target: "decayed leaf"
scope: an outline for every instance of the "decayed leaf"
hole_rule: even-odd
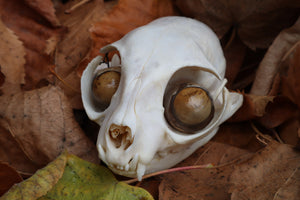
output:
[[[278,130],[280,137],[284,143],[292,145],[296,147],[300,147],[300,123],[298,119],[297,118],[293,118],[283,124],[278,128]]]
[[[26,176],[31,175],[38,169],[44,166],[40,165],[39,165],[30,160],[29,158],[12,135],[10,131],[0,126],[0,131],[1,135],[0,140],[0,160],[9,163],[9,165],[18,170],[18,171],[22,176]]]
[[[267,48],[280,31],[284,28],[291,26],[298,16],[300,5],[299,1],[289,0],[272,0],[256,1],[254,2],[250,0],[246,1],[235,1],[219,0],[215,1],[203,0],[177,0],[176,3],[179,10],[186,16],[196,18],[212,27],[215,32],[221,37],[232,27],[237,30],[237,34],[245,44],[251,48]]]
[[[0,1],[0,15],[3,22],[7,27],[13,31],[24,44],[26,56],[25,71],[26,75],[25,77],[26,83],[23,88],[26,89],[31,89],[45,85],[47,85],[50,79],[49,77],[50,73],[48,68],[53,64],[51,52],[49,52],[49,40],[51,37],[52,45],[51,51],[55,45],[54,41],[58,41],[59,35],[59,27],[53,27],[59,23],[55,16],[52,1],[48,0],[47,1],[39,0],[29,1],[13,0],[11,1]],[[4,49],[7,53],[10,49]],[[24,55],[20,55],[21,58]]]
[[[274,128],[279,126],[285,122],[297,116],[298,110],[297,111],[297,106],[293,104],[290,100],[283,96],[278,96],[276,97],[275,97],[273,102],[267,105],[266,110],[266,112],[263,117],[260,118],[259,121],[264,127],[270,128]]]
[[[295,200],[299,199],[300,193],[300,167],[298,167],[289,178],[285,183],[277,192],[275,195],[274,200]]]
[[[281,187],[285,187],[289,178],[294,176],[295,170],[300,167],[300,153],[287,145],[279,144],[274,142],[266,147],[263,151],[257,153],[252,159],[247,162],[237,165],[235,170],[232,174],[230,179],[233,185],[231,189],[232,194],[231,198],[232,200],[239,199],[273,199],[276,193],[280,191]],[[296,188],[293,192],[295,194],[299,193],[300,188]],[[293,178],[299,179],[299,177],[295,177]]]
[[[243,104],[241,108],[233,115],[230,120],[233,121],[243,121],[253,119],[258,117],[262,117],[265,114],[267,105],[271,102],[273,102],[274,96],[262,96],[249,94],[243,93]]]
[[[257,95],[268,95],[275,77],[279,70],[286,54],[300,39],[300,16],[292,27],[282,31],[276,38],[268,50],[264,58],[260,64],[258,68],[254,82],[251,89],[251,93]]]
[[[170,15],[174,15],[173,5],[171,0],[159,0],[161,1],[153,0],[144,1],[136,0],[120,0],[116,6],[98,22],[93,24],[90,30],[93,43],[89,53],[85,59],[81,62],[79,70],[80,75],[85,68],[88,62],[97,55],[99,55],[99,49],[102,47],[119,39],[127,33],[132,30],[140,26],[144,25],[157,18]]]
[[[36,90],[18,93],[12,96],[1,96],[0,99],[1,104],[0,111],[1,118],[0,123],[1,127],[9,133],[32,162],[38,165],[45,165],[55,158],[65,149],[89,161],[98,162],[98,158],[95,145],[87,138],[75,120],[70,106],[67,101],[67,99],[61,91],[54,87],[49,86]],[[9,156],[12,150],[14,149],[4,149]],[[22,171],[24,169],[17,169]]]
[[[17,199],[46,200],[54,199],[58,200],[61,199],[65,200],[72,199],[92,200],[97,199],[115,200],[119,199],[130,200],[138,199],[151,200],[153,199],[149,193],[140,188],[134,187],[118,181],[115,179],[110,171],[102,166],[96,165],[80,159],[77,157],[67,153],[64,153],[43,169],[39,171],[29,179],[14,187],[0,199],[3,200]]]
[[[227,78],[228,82],[226,86],[229,88],[231,88],[231,87],[239,72],[244,60],[246,53],[246,47],[239,39],[235,39],[228,47],[224,49],[224,54],[226,61],[226,70],[225,77]]]
[[[300,78],[299,80],[300,74],[300,37],[299,39],[299,43],[295,49],[292,57],[290,61],[290,63],[287,76],[283,78],[282,89],[282,94],[286,96],[298,106],[299,109],[300,107]],[[300,28],[299,30],[299,35],[300,33]]]
[[[42,196],[47,194],[63,175],[65,166],[66,166],[67,162],[67,158],[66,154],[63,154],[57,158],[52,162],[49,164],[44,168],[36,172],[36,174],[31,177],[25,181],[24,181],[17,185],[15,185],[6,193],[0,198],[0,200],[23,199],[28,199],[32,200],[37,199]]]
[[[55,70],[58,75],[64,80],[64,82],[58,81],[55,83],[62,88],[69,99],[73,108],[82,108],[82,105],[80,93],[80,76],[77,72],[76,68],[78,64],[84,57],[87,53],[90,47],[91,43],[90,34],[88,30],[93,23],[100,20],[103,15],[115,4],[115,1],[104,3],[103,4],[103,0],[95,0],[91,2],[82,6],[74,11],[70,14],[65,14],[65,10],[70,7],[70,3],[76,3],[79,1],[70,1],[64,5],[61,5],[57,11],[58,18],[59,18],[63,26],[66,27],[68,32],[65,34],[63,39],[58,43],[55,56]]]
[[[60,24],[60,23],[56,16],[54,6],[53,8],[53,4],[51,0],[25,0],[25,1],[30,7],[36,11],[42,16],[46,18],[53,26],[59,26]]]
[[[160,195],[160,199],[165,200],[171,199],[182,200],[188,199],[193,200],[203,199],[212,200],[220,200],[229,199],[230,195],[228,192],[230,186],[229,183],[229,178],[234,168],[233,164],[222,167],[209,169],[198,169],[190,171],[186,171],[164,175],[161,184],[159,188]],[[240,158],[246,154],[248,155],[248,151],[235,147],[228,145],[215,142],[210,142],[195,153],[183,163],[179,165],[185,165],[188,163],[194,165],[198,165],[212,163],[215,165],[221,165],[229,162],[236,159]]]
[[[0,162],[0,196],[1,196],[10,189],[13,184],[21,182],[23,180],[21,176],[17,173],[17,171],[6,163]]]
[[[6,27],[0,19],[0,47],[1,45],[0,52],[0,69],[4,77],[4,85],[2,85],[1,89],[3,93],[7,93],[18,92],[21,88],[21,84],[25,84],[25,71],[24,67],[25,61],[25,49],[22,43],[18,38],[11,30]]]

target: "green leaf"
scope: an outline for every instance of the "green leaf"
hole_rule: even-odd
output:
[[[61,156],[44,168],[40,170],[30,178],[23,182],[13,187],[10,191],[0,198],[0,200],[22,199],[41,200],[59,200],[61,199],[66,200],[70,199],[75,200],[75,199],[86,200],[112,200],[116,199],[133,200],[152,200],[153,198],[146,190],[137,187],[131,186],[121,182],[118,182],[111,172],[106,168],[83,160],[73,155],[64,152]]]

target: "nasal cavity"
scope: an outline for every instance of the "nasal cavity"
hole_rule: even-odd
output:
[[[132,139],[131,129],[127,126],[122,126],[114,124],[112,124],[109,129],[109,133],[110,137],[116,148],[121,148],[125,150],[133,143],[133,137]]]

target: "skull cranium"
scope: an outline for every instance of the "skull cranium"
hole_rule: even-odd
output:
[[[218,130],[220,124],[229,118],[242,104],[242,95],[230,92],[225,87],[226,81],[224,77],[225,71],[225,59],[218,39],[211,29],[199,21],[183,17],[165,17],[156,20],[145,26],[140,27],[130,32],[120,40],[102,48],[100,52],[105,53],[117,50],[121,58],[115,55],[110,63],[103,62],[103,58],[99,56],[92,60],[82,75],[81,86],[83,103],[89,118],[101,126],[98,137],[97,145],[100,157],[109,167],[113,171],[124,176],[141,178],[144,174],[168,168],[183,160],[212,138]],[[185,87],[197,91],[203,90],[213,109],[205,109],[209,114],[209,120],[199,126],[198,119],[199,113],[194,113],[184,122],[187,112],[179,113],[182,108],[179,99],[178,114],[174,113],[175,98]],[[108,105],[104,108],[100,108],[93,94],[92,86],[95,75],[108,66],[120,68],[120,82]],[[183,120],[177,124],[177,120],[181,118],[175,115],[181,115]],[[183,93],[181,98],[186,98]]]

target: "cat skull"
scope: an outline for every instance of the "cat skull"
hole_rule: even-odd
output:
[[[110,62],[99,56],[95,58],[89,63],[82,76],[81,83],[82,98],[84,107],[89,118],[100,125],[97,146],[100,157],[113,172],[124,176],[141,178],[145,174],[172,167],[190,155],[198,148],[208,142],[216,133],[221,123],[228,119],[241,106],[243,99],[241,94],[229,92],[225,86],[226,81],[224,77],[226,64],[218,38],[211,29],[199,21],[183,17],[163,17],[132,31],[116,42],[102,48],[100,52],[104,54],[117,50],[120,56],[116,54]],[[178,93],[179,89],[188,85],[191,87],[203,89],[209,97],[211,109],[205,109],[212,112],[210,120],[200,128],[189,129],[189,124],[176,127],[177,116],[174,117],[174,97]],[[103,68],[110,69],[119,68],[120,78],[117,88],[108,105],[101,109],[94,97],[92,86],[94,78]]]

